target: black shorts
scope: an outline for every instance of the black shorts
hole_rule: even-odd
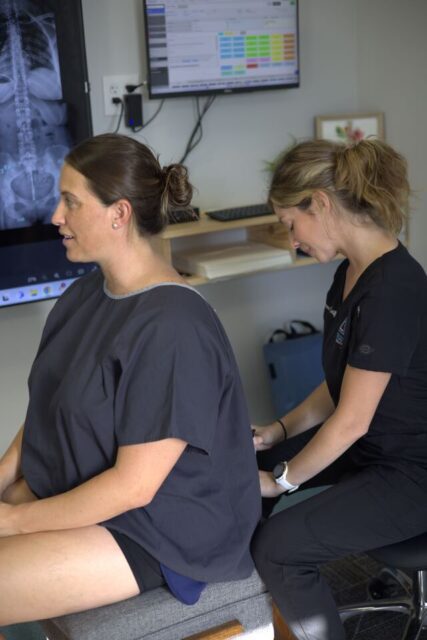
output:
[[[154,589],[165,584],[165,581],[158,561],[152,556],[140,545],[124,534],[115,530],[106,527],[117,543],[124,555],[135,578],[141,593],[147,591]]]

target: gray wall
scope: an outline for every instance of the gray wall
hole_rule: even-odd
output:
[[[367,110],[381,107],[385,114],[386,139],[398,148],[408,159],[410,181],[413,189],[412,210],[410,225],[410,248],[415,257],[427,268],[427,166],[425,155],[427,140],[427,130],[424,123],[427,106],[427,44],[424,27],[427,23],[427,3],[423,0],[409,0],[403,4],[397,0],[357,0],[358,37],[358,65],[359,105]]]
[[[427,21],[427,4],[422,0],[327,0],[300,0],[301,53],[302,84],[300,89],[219,97],[206,117],[203,142],[187,159],[192,178],[198,189],[196,203],[205,208],[255,202],[263,198],[266,186],[264,162],[274,157],[293,137],[302,138],[312,136],[314,115],[381,109],[386,115],[386,136],[408,156],[411,176],[418,191],[412,226],[412,244],[415,256],[427,267],[426,221],[423,212],[426,208],[426,167],[421,156],[427,141],[422,119],[427,103],[424,63],[427,58],[427,43],[421,33]],[[335,265],[317,265],[287,271],[255,275],[203,286],[201,290],[217,310],[232,341],[241,370],[253,421],[263,421],[273,416],[261,348],[270,331],[292,318],[305,318],[320,326],[323,302]],[[102,75],[138,73],[145,78],[141,0],[83,0],[85,27],[95,133],[114,130],[116,120],[103,116]],[[27,373],[39,341],[41,328],[52,303],[45,302],[0,311],[0,451],[5,448],[25,415]],[[157,150],[164,165],[180,157],[194,122],[193,104],[189,98],[168,100],[159,116],[139,138]],[[158,103],[146,101],[144,107],[147,118],[154,112]]]

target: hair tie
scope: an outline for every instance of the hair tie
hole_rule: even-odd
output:
[[[281,426],[283,430],[284,436],[284,440],[287,440],[288,437],[287,430],[284,423],[281,419],[276,419],[276,423],[277,421]]]
[[[167,165],[162,167],[163,181],[163,190],[164,192],[168,190],[172,172],[172,168],[173,169],[172,165]]]

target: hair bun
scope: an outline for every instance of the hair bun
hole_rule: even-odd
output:
[[[163,211],[181,208],[185,208],[189,206],[193,195],[193,189],[188,178],[188,170],[183,164],[173,163],[162,167],[162,173],[164,182],[163,195]]]
[[[350,209],[364,211],[373,219],[376,224],[397,234],[401,229],[408,206],[409,188],[406,161],[401,155],[386,143],[376,138],[368,138],[342,147],[337,149],[336,157],[335,180],[336,188],[342,195],[346,194],[347,205]]]

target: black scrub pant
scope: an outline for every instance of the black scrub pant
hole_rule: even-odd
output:
[[[254,537],[252,551],[257,568],[286,622],[298,640],[344,640],[345,635],[336,606],[328,586],[319,571],[319,565],[350,554],[367,551],[417,535],[427,530],[427,505],[426,501],[427,471],[420,470],[421,475],[415,479],[403,471],[383,465],[355,466],[350,460],[350,454],[346,453],[328,468],[302,486],[304,488],[333,484],[322,492],[274,515],[260,525]],[[315,429],[288,440],[269,451],[258,454],[260,469],[270,470],[279,460],[290,460],[314,434]],[[264,515],[268,516],[274,504],[274,500],[265,500]]]

